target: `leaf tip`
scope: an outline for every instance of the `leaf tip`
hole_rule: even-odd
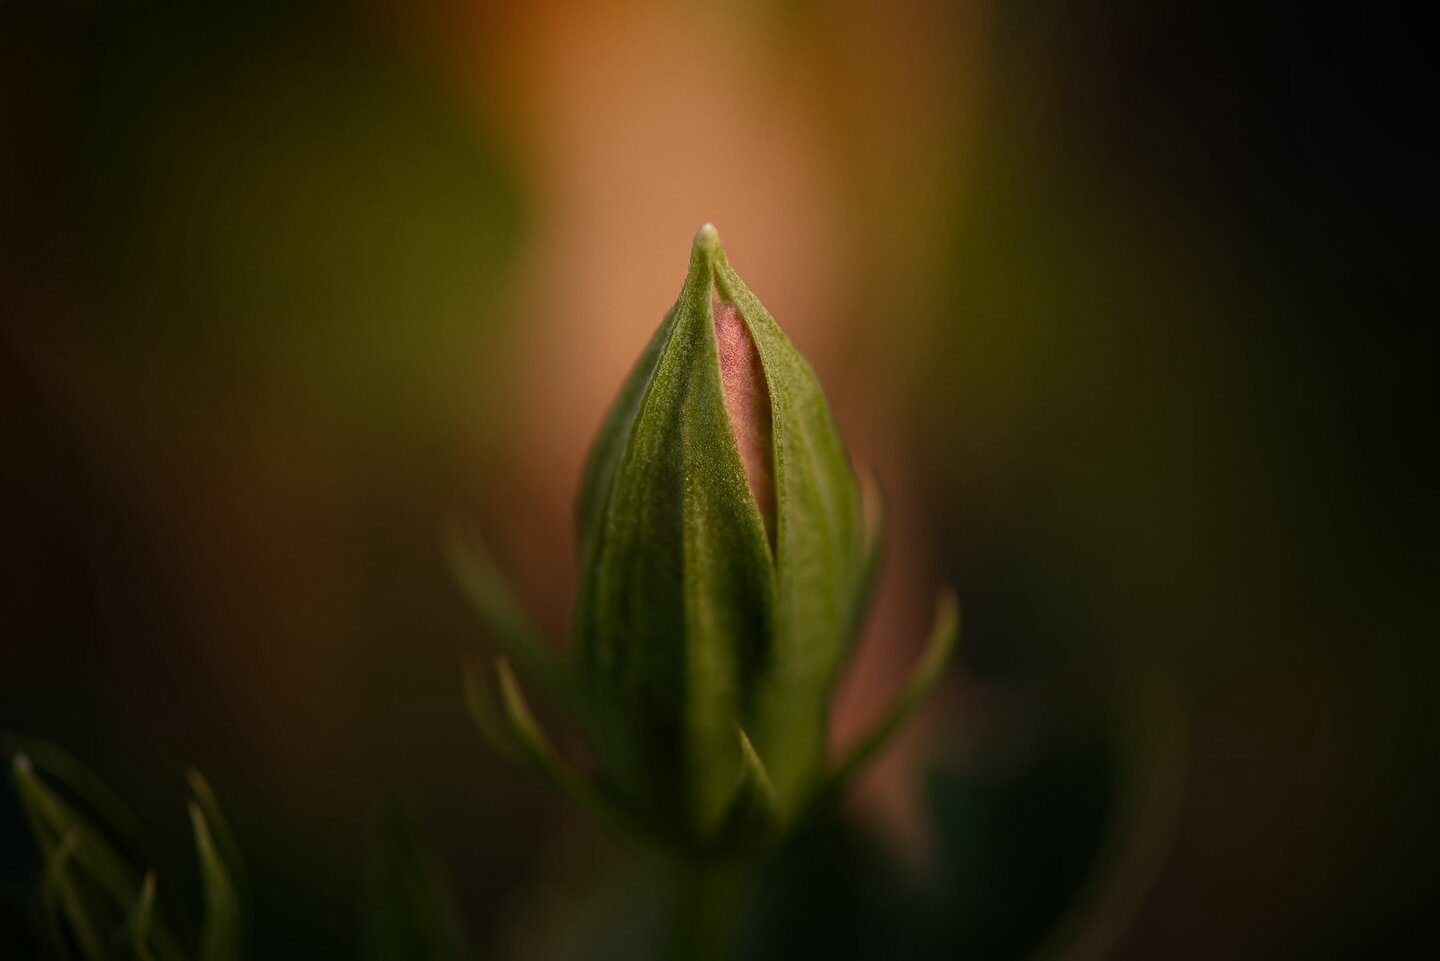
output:
[[[187,812],[193,829],[197,837],[203,833],[208,839],[208,825],[206,824],[203,812],[197,800],[193,799],[187,801]]]
[[[502,691],[502,696],[509,702],[523,702],[524,698],[520,690],[518,681],[508,658],[503,654],[496,657],[495,662],[496,675]]]
[[[947,586],[941,589],[936,600],[935,630],[937,634],[943,633],[949,637],[947,646],[953,645],[955,640],[958,636],[961,620],[961,611],[958,596],[952,587]]]

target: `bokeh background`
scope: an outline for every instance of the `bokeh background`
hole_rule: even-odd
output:
[[[401,798],[449,876],[461,925],[479,958],[589,957],[644,920],[651,893],[637,868],[543,786],[497,761],[467,724],[459,664],[493,649],[457,592],[438,548],[444,518],[470,518],[546,627],[564,637],[572,587],[571,499],[586,445],[624,372],[678,291],[695,227],[714,220],[738,269],[818,369],[854,456],[884,479],[894,516],[881,601],[837,703],[835,742],[854,736],[899,684],[922,639],[937,585],[955,584],[966,614],[962,650],[934,702],[858,790],[843,819],[769,875],[746,950],[753,957],[1375,958],[1436,956],[1440,861],[1431,776],[1440,735],[1434,429],[1437,257],[1427,35],[1404,15],[1361,4],[1321,3],[1282,13],[1250,5],[624,0],[589,3],[0,3],[0,730],[62,744],[129,799],[179,909],[196,904],[183,807],[186,765],[208,773],[249,859],[255,958],[362,957],[367,838],[381,802]],[[11,791],[0,792],[0,958],[29,958],[37,858]]]

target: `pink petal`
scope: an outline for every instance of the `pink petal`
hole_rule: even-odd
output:
[[[712,305],[726,407],[751,492],[759,508],[770,538],[774,537],[774,502],[772,454],[772,422],[768,389],[761,361],[744,321],[734,304],[716,300]]]

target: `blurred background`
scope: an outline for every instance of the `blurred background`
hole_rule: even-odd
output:
[[[966,613],[961,652],[932,704],[861,786],[840,822],[783,859],[765,880],[746,945],[749,957],[1395,958],[1440,952],[1440,846],[1432,772],[1440,730],[1434,431],[1437,260],[1427,34],[1405,16],[1362,4],[1322,3],[1282,14],[1247,5],[628,0],[587,3],[125,3],[12,1],[0,4],[0,730],[62,744],[130,801],[179,909],[198,905],[183,812],[185,766],[206,771],[235,825],[253,877],[252,955],[268,959],[363,956],[366,841],[382,801],[401,798],[449,876],[460,927],[481,958],[622,957],[625,932],[647,916],[646,877],[558,797],[490,754],[466,721],[459,665],[493,649],[457,592],[438,548],[444,518],[471,518],[548,630],[565,637],[572,587],[571,499],[586,446],[625,371],[678,292],[695,228],[715,221],[736,267],[817,368],[855,458],[882,477],[894,515],[878,608],[837,701],[834,740],[846,744],[900,684],[921,643],[938,585],[954,584]],[[38,857],[9,786],[0,793],[0,958],[29,958]]]

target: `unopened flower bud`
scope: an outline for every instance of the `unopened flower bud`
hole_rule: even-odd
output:
[[[473,684],[477,717],[493,740],[519,747],[562,786],[587,803],[685,845],[709,845],[725,839],[759,807],[770,826],[784,826],[813,799],[834,792],[884,741],[936,680],[955,634],[953,608],[945,607],[920,672],[846,761],[826,770],[827,716],[831,693],[862,619],[879,554],[879,519],[863,517],[861,490],[814,372],[728,262],[714,228],[707,224],[696,234],[682,291],[620,389],[590,452],[578,500],[578,581],[572,672],[538,647],[488,566],[471,563],[461,570],[475,600],[515,659],[576,708],[600,770],[592,781],[573,772],[543,737],[506,666],[499,677],[514,736],[507,739]]]
[[[763,760],[781,804],[794,806],[819,775],[824,759],[826,704],[850,639],[863,578],[864,540],[858,484],[814,373],[730,266],[712,226],[696,235],[688,274],[680,296],[627,381],[597,440],[585,480],[580,519],[582,588],[576,635],[578,679],[599,723],[601,760],[622,789],[657,811],[679,812],[691,832],[705,833],[718,823],[735,793],[739,760],[736,727],[742,728]]]

